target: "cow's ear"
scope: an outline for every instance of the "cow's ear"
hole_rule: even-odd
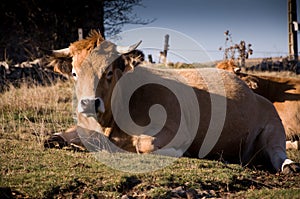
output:
[[[68,57],[53,57],[51,56],[47,58],[48,62],[47,66],[53,68],[53,71],[64,75],[70,76],[72,72],[72,57],[66,56]]]
[[[125,72],[135,70],[133,69],[144,61],[144,53],[143,55],[142,51],[136,50],[134,50],[129,53],[123,55],[124,63],[125,66],[124,71]]]
[[[119,69],[120,69],[124,72],[132,71],[133,69],[143,61],[144,61],[144,54],[140,51],[135,49],[140,45],[142,41],[137,42],[137,43],[130,46],[116,46],[116,50],[121,56],[122,64],[119,64]]]
[[[65,49],[55,50],[47,50],[43,49],[44,53],[45,51],[47,55],[47,62],[48,62],[47,66],[53,68],[53,71],[64,75],[71,75],[72,69],[72,58],[70,54],[70,49],[68,48],[63,48]]]
[[[246,77],[248,78],[243,79],[248,86],[249,88],[254,89],[252,90],[258,89],[258,80],[254,77]]]
[[[257,83],[252,81],[247,81],[249,82],[246,82],[249,87],[250,88],[254,90],[258,88],[258,87]]]

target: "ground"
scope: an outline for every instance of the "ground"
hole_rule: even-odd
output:
[[[56,149],[45,149],[42,142],[53,133],[65,130],[74,124],[72,103],[73,95],[73,82],[69,80],[50,86],[39,86],[11,88],[6,92],[0,93],[1,102],[0,109],[0,198],[218,198],[222,197],[237,198],[300,198],[300,174],[287,175],[279,174],[272,174],[268,172],[254,169],[245,168],[238,164],[227,164],[220,161],[214,161],[186,158],[180,158],[167,167],[152,172],[142,173],[132,173],[115,170],[98,161],[93,154],[85,151],[78,151],[72,148]],[[287,155],[300,163],[300,151],[290,150]]]

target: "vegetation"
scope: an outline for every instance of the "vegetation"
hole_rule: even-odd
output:
[[[51,0],[2,0],[0,7],[0,16],[1,20],[0,27],[0,60],[11,60],[15,62],[20,62],[42,56],[44,52],[39,49],[58,49],[67,47],[72,42],[78,40],[78,28],[83,29],[84,38],[92,28],[98,30],[104,35],[114,35],[120,32],[124,24],[147,24],[153,20],[141,19],[133,13],[133,8],[137,6],[142,6],[141,0]]]
[[[98,161],[92,153],[77,151],[68,148],[62,149],[44,149],[43,142],[50,134],[64,130],[74,124],[72,103],[73,95],[73,83],[68,81],[45,87],[40,86],[28,88],[24,86],[18,89],[12,88],[7,92],[0,94],[1,101],[0,108],[0,198],[114,198],[127,198],[156,198],[190,198],[194,196],[201,198],[217,198],[222,197],[239,198],[243,197],[252,198],[299,198],[300,192],[300,174],[294,175],[271,174],[265,171],[246,168],[236,164],[226,164],[221,162],[186,158],[179,158],[171,165],[153,172],[141,173],[132,173],[115,170]],[[300,151],[289,151],[287,155],[300,162]],[[129,163],[136,164],[133,161]]]

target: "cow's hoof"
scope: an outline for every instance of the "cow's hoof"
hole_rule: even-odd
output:
[[[288,164],[284,165],[282,172],[283,174],[287,174],[300,173],[300,163],[296,163],[295,162]]]
[[[44,141],[44,147],[47,148],[62,148],[68,145],[68,144],[61,136],[57,135],[54,135],[52,136],[47,140]]]

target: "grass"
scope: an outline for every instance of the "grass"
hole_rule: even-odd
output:
[[[15,198],[120,198],[125,195],[135,198],[187,198],[189,194],[196,193],[199,198],[217,198],[221,197],[238,198],[298,198],[300,194],[300,175],[289,175],[273,174],[263,171],[244,168],[236,164],[226,164],[216,161],[182,158],[176,160],[168,166],[154,171],[143,173],[137,173],[123,172],[110,167],[97,160],[95,154],[65,149],[44,149],[43,142],[50,134],[65,130],[74,124],[72,103],[73,93],[72,82],[60,83],[47,87],[36,87],[28,88],[24,86],[19,89],[11,88],[8,92],[0,94],[1,101],[0,108],[0,198],[10,197]],[[121,160],[126,158],[129,162],[125,166],[138,164],[141,158],[136,159],[132,158],[127,154],[115,155],[104,153],[99,156],[109,161],[117,158]],[[300,151],[288,151],[288,155],[295,160],[300,161]],[[153,156],[146,157],[141,156],[144,162],[150,161]]]

